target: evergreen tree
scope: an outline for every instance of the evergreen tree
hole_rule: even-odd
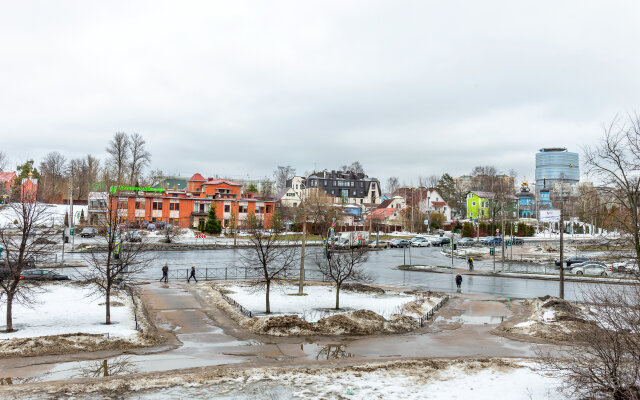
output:
[[[64,225],[65,227],[69,227],[69,216],[67,211],[65,214],[64,221]]]
[[[209,212],[204,228],[204,232],[211,234],[218,234],[222,231],[221,221],[217,219],[216,212],[216,208],[213,203],[210,208]]]
[[[469,222],[465,222],[462,229],[462,237],[473,237],[473,225]]]
[[[251,183],[248,188],[247,191],[247,192],[254,193],[258,193],[258,189],[255,184]]]
[[[86,220],[85,219],[84,211],[82,208],[80,218],[80,224],[85,224]]]

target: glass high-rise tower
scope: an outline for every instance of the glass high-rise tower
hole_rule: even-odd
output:
[[[536,183],[536,191],[539,192],[542,188],[551,189],[554,185],[563,181],[569,184],[574,185],[578,183],[580,178],[579,167],[579,153],[567,152],[567,148],[542,148],[536,155],[536,169],[535,173]]]

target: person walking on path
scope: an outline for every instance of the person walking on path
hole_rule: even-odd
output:
[[[163,274],[161,279],[160,280],[162,283],[163,279],[166,284],[168,281],[168,264],[164,263],[166,264],[162,267],[162,272]]]
[[[191,269],[190,274],[188,278],[188,282],[190,282],[191,277],[192,278],[197,282],[198,282],[195,275],[195,266],[192,266]]]
[[[462,277],[460,273],[458,273],[455,278],[455,280],[457,287],[457,288],[459,292],[461,288],[462,278]]]
[[[471,257],[469,257],[468,261],[469,271],[473,271],[473,258]]]

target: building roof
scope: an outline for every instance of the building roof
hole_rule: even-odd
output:
[[[398,211],[394,208],[384,208],[380,209],[373,210],[369,216],[369,219],[373,219],[382,220],[389,218],[392,215]]]
[[[298,197],[296,192],[290,187],[288,187],[280,191],[276,194],[276,200],[280,200],[284,197],[286,193],[290,191],[294,193],[296,193],[296,197]]]
[[[196,173],[188,180],[191,181],[206,181],[206,180],[200,173]]]
[[[446,206],[447,203],[443,201],[434,201],[430,203],[433,205],[436,206]]]
[[[377,208],[381,209],[386,208],[392,203],[393,199],[388,199],[386,200],[385,200],[381,203],[380,204]]]
[[[0,172],[0,182],[9,182],[17,177],[16,172]]]
[[[183,178],[162,178],[153,188],[164,188],[170,190],[174,188],[174,187],[178,190],[182,190],[186,189],[187,179]]]
[[[204,185],[216,185],[220,184],[225,183],[232,186],[242,186],[242,184],[225,179],[210,179],[205,182]]]

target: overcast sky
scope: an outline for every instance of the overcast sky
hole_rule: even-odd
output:
[[[0,16],[0,146],[15,163],[32,157],[38,163],[45,153],[56,150],[73,159],[89,153],[103,157],[106,144],[115,131],[138,132],[145,137],[153,157],[152,168],[188,176],[197,171],[206,176],[269,176],[277,165],[293,165],[299,173],[360,161],[368,174],[383,180],[396,174],[403,182],[415,184],[419,175],[465,174],[476,165],[494,164],[501,171],[516,170],[520,178],[534,176],[535,154],[540,147],[562,146],[578,152],[583,144],[593,143],[602,133],[602,124],[618,114],[640,109],[640,54],[638,50],[640,2],[636,1],[344,1],[260,1],[190,2],[82,1],[75,2],[55,1],[2,1]]]

